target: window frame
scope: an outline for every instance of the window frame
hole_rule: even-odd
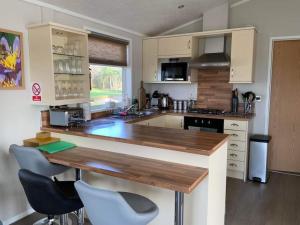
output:
[[[84,25],[84,29],[88,32],[98,33],[116,38],[122,39],[128,41],[127,50],[127,67],[123,67],[123,79],[122,79],[123,99],[127,98],[132,99],[133,85],[132,67],[133,55],[133,41],[132,39],[125,36],[119,35],[102,30],[96,28],[85,26]],[[91,113],[102,112],[109,111],[109,109],[101,108],[102,107],[91,106],[91,100],[90,98],[90,103]],[[127,102],[122,102],[124,107],[125,105],[126,107]],[[128,99],[124,100],[127,101],[127,100]]]
[[[113,67],[117,67],[122,69],[122,99],[124,99],[126,95],[127,91],[126,88],[127,90],[126,80],[127,82],[126,76],[127,78],[126,73],[127,67],[122,66],[118,66],[112,65],[114,66],[108,65],[107,65],[91,63],[90,65],[102,66]],[[96,105],[92,106],[91,104],[91,111],[92,113],[96,112],[107,111],[115,109],[115,108],[111,108],[103,107],[103,105]],[[122,107],[124,104],[124,102],[121,102],[121,105],[116,105],[116,108],[118,107]],[[90,103],[92,102],[92,98],[90,96]]]

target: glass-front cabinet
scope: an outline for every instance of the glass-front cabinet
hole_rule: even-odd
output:
[[[34,104],[49,105],[53,106],[89,102],[90,82],[89,75],[88,48],[88,34],[86,31],[57,24],[51,23],[47,24],[29,26],[29,37],[30,71],[32,94],[32,101]]]

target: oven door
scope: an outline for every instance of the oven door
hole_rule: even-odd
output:
[[[185,117],[184,120],[184,129],[189,130],[198,130],[207,132],[222,133],[224,132],[224,120],[222,119],[210,119],[206,118],[190,117]]]

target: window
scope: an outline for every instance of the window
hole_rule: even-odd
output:
[[[92,33],[90,34],[88,39],[90,68],[91,74],[91,91],[90,93],[92,110],[95,111],[99,110],[112,109],[123,105],[123,99],[126,99],[126,76],[128,56],[127,52],[129,42],[124,40],[104,35]]]
[[[124,67],[90,64],[91,76],[91,89],[90,96],[92,101],[91,105],[94,110],[109,109],[117,107],[122,105],[123,97],[123,92],[124,88],[123,81]]]

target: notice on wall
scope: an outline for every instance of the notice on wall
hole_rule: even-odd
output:
[[[32,86],[32,101],[37,102],[41,102],[42,98],[41,92],[42,93],[41,85],[38,83],[33,83]]]

